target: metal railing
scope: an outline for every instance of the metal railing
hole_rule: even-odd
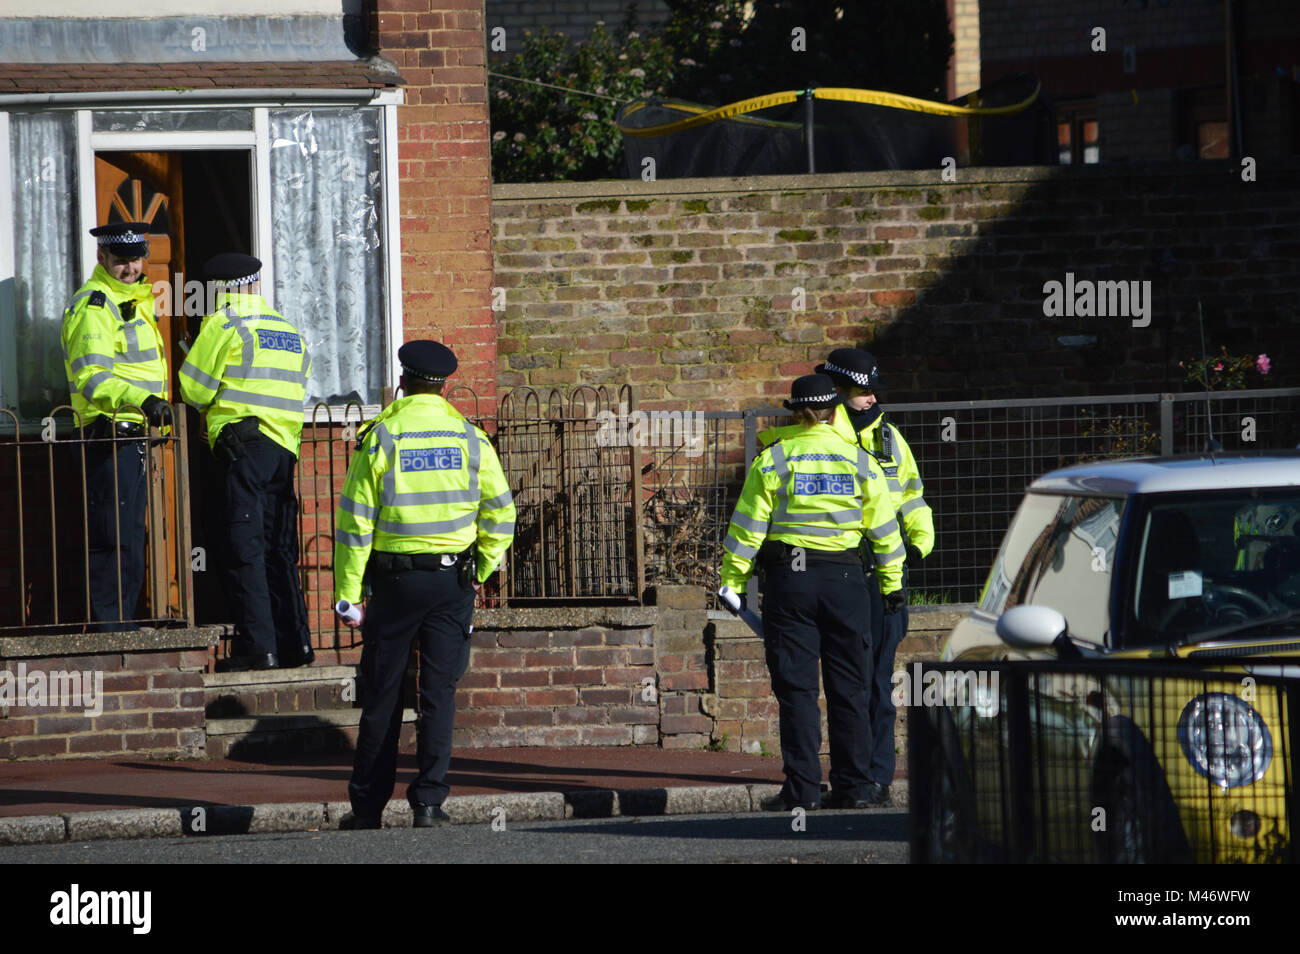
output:
[[[0,421],[8,424],[0,435],[0,485],[13,487],[7,505],[11,518],[0,523],[0,551],[7,555],[0,563],[0,630],[48,633],[194,622],[185,415],[173,407],[173,423],[167,435],[151,429],[147,437],[99,436],[98,431],[82,427],[79,415],[68,405],[53,408],[42,420],[39,432],[23,436],[18,418],[10,411],[0,411]],[[92,606],[91,551],[95,542],[87,509],[88,481],[96,462],[128,446],[140,446],[144,472],[146,533],[144,541],[129,541],[135,529],[123,526],[119,508],[110,504],[98,518],[112,523],[100,529],[112,552],[116,579],[116,614],[96,619]],[[141,545],[146,563],[141,591],[128,592],[134,569],[124,565],[122,546]],[[107,466],[113,484],[109,500],[121,500],[119,467]],[[95,487],[107,497],[107,487]]]
[[[503,602],[639,602],[650,584],[697,584],[715,592],[726,529],[761,431],[789,415],[781,408],[701,412],[655,411],[666,426],[634,431],[637,404],[631,389],[578,388],[568,394],[516,388],[486,408],[470,388],[459,386],[446,397],[492,437],[517,502],[516,538],[506,560],[503,582],[489,597]],[[926,602],[967,602],[976,599],[1010,519],[1030,481],[1050,469],[1091,459],[1200,449],[1211,431],[1227,450],[1292,447],[1300,440],[1300,420],[1292,409],[1300,390],[1257,391],[891,405],[885,411],[910,443],[935,517],[936,547],[928,559],[910,570],[909,588]],[[0,566],[0,631],[75,625],[89,620],[84,449],[91,440],[68,424],[19,440],[17,420],[10,413],[12,437],[0,437],[0,478],[11,473],[16,494],[15,519],[0,529],[0,546],[15,556]],[[320,404],[304,429],[298,473],[302,580],[317,648],[354,646],[356,635],[338,625],[331,608],[335,508],[363,415],[357,404],[337,411]],[[134,622],[194,620],[184,412],[172,434],[154,444],[150,469],[150,532],[149,616]]]
[[[514,496],[517,515],[514,541],[504,561],[505,575],[501,598],[513,604],[544,600],[639,602],[644,585],[642,527],[635,510],[641,448],[609,440],[608,415],[617,416],[619,406],[633,402],[627,387],[614,396],[606,388],[578,387],[566,397],[554,388],[545,399],[534,388],[516,388],[501,399],[493,424],[497,453]]]
[[[1057,662],[913,664],[897,688],[908,702],[909,801],[912,861],[932,863],[994,862],[1145,863],[1295,862],[1298,856],[1290,825],[1298,817],[1292,757],[1300,740],[1300,724],[1294,716],[1300,693],[1300,675],[1295,659],[1216,659],[1212,668],[1196,663]]]

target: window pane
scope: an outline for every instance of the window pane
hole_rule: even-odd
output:
[[[1044,542],[1024,602],[1048,606],[1060,611],[1068,621],[1071,635],[1101,645],[1109,626],[1109,601],[1118,534],[1123,507],[1123,501],[1102,498],[1062,497],[1059,519]]]
[[[307,400],[341,403],[351,400],[379,404],[384,374],[384,258],[381,192],[379,109],[270,110],[271,160],[271,210],[275,296],[278,310],[298,326],[307,339],[314,359]]]
[[[137,111],[125,110],[97,111],[93,114],[92,127],[95,132],[163,132],[186,131],[249,131],[253,129],[252,110],[226,109],[208,110],[159,110]]]
[[[1070,122],[1062,122],[1057,124],[1058,152],[1058,162],[1062,165],[1072,164],[1071,126]]]
[[[14,354],[24,358],[5,370],[16,375],[16,388],[6,379],[6,397],[11,403],[16,398],[21,417],[38,420],[52,408],[69,400],[61,340],[62,313],[77,288],[78,241],[75,118],[71,112],[49,113],[10,113],[10,153],[14,219],[15,275],[12,317],[0,313],[0,322],[12,321],[13,335],[4,330],[4,340],[15,342]]]

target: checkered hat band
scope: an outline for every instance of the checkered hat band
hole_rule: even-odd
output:
[[[136,244],[147,242],[149,236],[139,234],[132,232],[128,232],[115,235],[102,235],[96,236],[97,244],[102,245]]]
[[[814,403],[833,403],[838,400],[838,396],[833,392],[829,394],[800,397],[792,397],[789,402],[791,404]]]
[[[447,376],[432,376],[415,370],[405,365],[401,365],[403,372],[424,380],[436,383],[444,383]]]
[[[249,276],[231,279],[219,279],[213,280],[213,284],[225,287],[236,287],[241,285],[250,284],[260,279],[260,272],[256,272]]]
[[[836,366],[828,361],[825,364],[825,371],[835,373],[848,377],[860,386],[869,386],[872,375],[853,371]]]

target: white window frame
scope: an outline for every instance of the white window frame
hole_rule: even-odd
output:
[[[125,109],[193,109],[195,102],[148,105],[136,102],[106,103],[76,108],[78,203],[81,273],[78,284],[84,282],[96,266],[96,244],[89,231],[96,218],[95,153],[105,151],[245,150],[249,154],[251,182],[253,254],[262,259],[262,295],[275,307],[272,245],[269,110],[289,107],[289,102],[204,102],[204,108],[232,108],[252,110],[254,129],[241,131],[129,132],[97,132],[92,129],[94,112]],[[404,101],[401,90],[383,90],[358,107],[379,109],[382,232],[387,240],[383,263],[385,333],[382,339],[384,372],[381,387],[395,390],[399,374],[396,353],[403,342],[397,107]],[[12,183],[8,112],[0,109],[0,288],[13,288],[15,265]],[[15,349],[7,347],[0,365],[0,407],[8,405],[8,383],[17,380]],[[319,103],[295,100],[293,104],[308,108],[339,107],[338,100],[322,99]],[[332,420],[344,419],[346,405],[330,405]],[[370,419],[380,411],[380,404],[362,405],[363,416]],[[314,408],[304,407],[304,421],[311,424]]]

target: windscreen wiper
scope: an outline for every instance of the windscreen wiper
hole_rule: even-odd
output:
[[[1167,648],[1171,655],[1179,648],[1251,630],[1256,628],[1278,624],[1300,617],[1300,609],[1292,609],[1287,611],[1266,616],[1259,617],[1193,633],[1169,643]]]

